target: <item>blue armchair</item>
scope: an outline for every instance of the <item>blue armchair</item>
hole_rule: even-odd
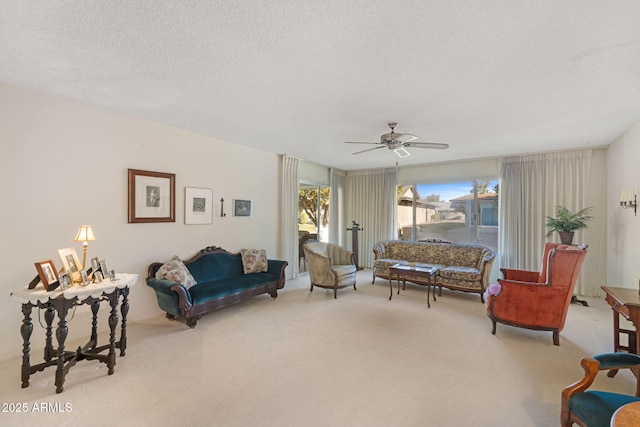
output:
[[[586,373],[583,379],[565,388],[562,392],[561,417],[561,426],[570,427],[575,423],[583,427],[609,427],[614,412],[621,407],[629,403],[640,401],[640,382],[636,383],[636,396],[600,391],[587,390],[591,385],[599,371],[605,370],[610,371],[608,375],[613,376],[620,369],[628,368],[635,369],[637,375],[640,365],[640,357],[634,354],[626,353],[610,353],[595,356],[591,358],[582,358],[581,364]]]

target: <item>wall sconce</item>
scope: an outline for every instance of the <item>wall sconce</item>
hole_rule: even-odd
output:
[[[88,241],[94,241],[95,239],[91,226],[83,225],[79,229],[74,241],[79,242],[83,242],[83,254],[82,269],[84,269],[86,264],[86,258],[88,243]]]
[[[623,209],[630,209],[632,208],[634,212],[634,216],[637,216],[637,192],[634,190],[630,191],[623,191],[621,196],[620,205]]]

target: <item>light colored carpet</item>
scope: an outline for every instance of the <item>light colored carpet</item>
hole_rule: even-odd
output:
[[[442,296],[427,309],[425,288],[410,285],[390,302],[388,282],[379,279],[371,286],[371,271],[358,272],[358,290],[341,289],[335,301],[332,291],[316,288],[310,294],[307,275],[288,282],[275,301],[267,295],[205,315],[194,329],[166,320],[160,311],[156,317],[130,324],[127,356],[118,357],[114,375],[108,377],[106,365],[93,361],[81,361],[69,371],[63,393],[55,394],[53,367],[32,375],[29,388],[20,389],[20,358],[0,363],[0,396],[3,403],[27,403],[28,413],[0,413],[0,425],[41,425],[52,422],[58,425],[201,426],[559,426],[561,389],[582,377],[580,358],[612,350],[612,312],[602,299],[586,298],[591,307],[572,304],[559,348],[552,344],[551,334],[499,325],[496,337],[490,334],[491,326],[477,295],[444,290]],[[597,388],[631,394],[635,390],[633,374],[621,372],[614,380],[600,374]],[[69,412],[43,413],[33,412],[33,406],[41,403],[71,407]],[[32,363],[36,363],[42,348],[32,346]]]

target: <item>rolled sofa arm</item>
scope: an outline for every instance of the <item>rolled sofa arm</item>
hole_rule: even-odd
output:
[[[282,289],[285,284],[285,269],[288,265],[288,261],[276,260],[268,260],[268,273],[272,274],[278,277],[278,282],[277,288]]]
[[[373,246],[374,259],[379,259],[386,258],[385,254],[386,250],[386,242],[380,242]]]
[[[186,317],[188,317],[193,307],[193,303],[190,292],[180,283],[166,279],[158,279],[154,277],[150,277],[146,279],[147,285],[156,291],[158,302],[161,308],[169,313]]]

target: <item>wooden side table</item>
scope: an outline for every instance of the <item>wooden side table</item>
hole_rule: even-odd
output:
[[[613,414],[610,425],[612,427],[635,427],[640,426],[640,402],[634,402],[622,406]]]
[[[120,357],[125,355],[127,341],[126,332],[126,319],[129,309],[128,296],[129,290],[138,280],[138,274],[117,274],[115,280],[81,286],[77,285],[63,291],[59,289],[51,291],[24,288],[10,294],[22,302],[23,323],[20,330],[23,340],[23,353],[21,370],[22,388],[28,387],[30,375],[52,365],[57,367],[55,377],[56,393],[61,393],[64,389],[65,377],[71,367],[81,360],[97,360],[108,365],[108,375],[113,374],[116,361],[116,348],[120,348]],[[68,334],[67,313],[71,307],[90,304],[92,315],[91,336],[87,344],[74,351],[65,351],[65,341]],[[44,362],[36,365],[30,364],[30,338],[33,328],[31,314],[34,307],[45,310],[46,333],[44,355]],[[101,301],[108,301],[111,310],[108,321],[110,329],[109,343],[98,347],[97,320],[99,307]],[[52,344],[53,322],[57,314],[59,320],[55,332],[58,345],[56,350]],[[122,314],[120,339],[116,342],[116,330],[118,322],[118,303]],[[107,350],[108,354],[100,354]]]
[[[389,268],[389,277],[390,295],[389,300],[391,300],[393,292],[392,285],[392,278],[396,276],[398,284],[398,295],[400,292],[400,279],[403,283],[403,289],[407,281],[427,287],[427,298],[428,308],[430,308],[430,295],[431,286],[435,286],[435,282],[434,279],[438,272],[438,268],[425,265],[420,265],[412,266],[401,264],[395,264]],[[436,293],[434,288],[433,295],[434,302],[436,300]],[[427,279],[424,281],[418,280],[420,279]]]

